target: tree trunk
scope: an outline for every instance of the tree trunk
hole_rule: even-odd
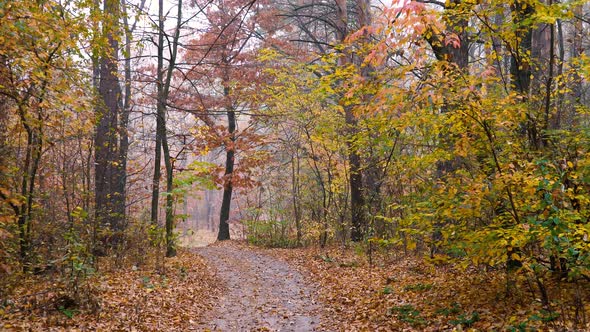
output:
[[[349,179],[351,198],[351,240],[355,242],[361,241],[365,234],[367,225],[365,211],[365,202],[363,190],[363,177],[361,167],[361,159],[354,138],[358,132],[357,128],[358,122],[354,114],[351,106],[347,105],[345,108],[345,119],[350,131],[350,136],[351,136],[347,142],[349,167]]]
[[[351,241],[359,241],[363,238],[366,225],[365,214],[364,210],[365,206],[363,191],[363,186],[361,164],[361,158],[357,147],[354,141],[355,137],[358,133],[358,120],[354,112],[353,105],[342,105],[345,115],[345,120],[348,130],[348,137],[347,141],[349,168],[349,177],[351,208]],[[336,0],[336,10],[337,14],[336,25],[337,35],[340,42],[343,44],[348,35],[348,14],[347,1],[343,0]],[[339,66],[347,66],[352,60],[350,54],[343,54],[339,60]],[[359,11],[364,12],[362,3],[365,1],[359,0]]]
[[[128,17],[126,9],[126,6],[123,6],[123,17],[125,36],[125,53],[126,55],[124,63],[124,93],[123,106],[120,117],[119,132],[119,165],[118,186],[117,190],[120,194],[121,199],[117,203],[121,205],[117,208],[124,211],[126,208],[126,202],[127,168],[126,170],[129,145],[129,136],[128,134],[129,118],[132,106],[131,91],[131,69],[131,49],[132,35],[134,28],[129,26]],[[143,1],[140,7],[140,11],[143,7]]]
[[[445,35],[441,34],[435,34],[427,35],[426,39],[432,49],[435,56],[438,61],[443,61],[451,65],[446,69],[451,76],[455,70],[468,73],[469,55],[469,37],[467,32],[468,24],[467,20],[457,15],[455,11],[462,12],[462,0],[453,0],[449,4],[444,15],[445,22],[448,22],[448,32],[456,34],[459,39],[459,44],[457,48],[452,43],[444,44]],[[454,172],[458,169],[459,162],[456,157],[450,160],[442,160],[436,162],[436,177],[443,181],[446,175]],[[433,223],[433,228],[431,238],[430,256],[433,257],[438,249],[438,244],[442,239],[442,228],[450,221],[438,220]],[[452,139],[449,134],[440,133],[439,138],[441,148],[451,151],[454,149]],[[451,111],[453,111],[446,100],[441,108],[441,116]]]
[[[27,138],[26,157],[23,167],[24,173],[22,177],[21,188],[21,195],[25,200],[24,204],[20,206],[18,216],[19,242],[20,256],[24,271],[27,271],[29,267],[30,245],[29,235],[31,230],[30,225],[34,195],[35,184],[35,180],[41,156],[42,146],[42,133],[40,128],[32,125],[26,119],[25,112],[21,107],[20,112],[22,121],[27,133]]]
[[[164,66],[164,7],[163,0],[159,0],[158,42],[156,84],[157,88],[156,123],[156,132],[154,158],[154,171],[152,181],[151,216],[151,223],[157,226],[158,222],[159,197],[161,173],[161,162],[162,144],[163,138],[166,134],[165,123],[165,112],[166,102],[164,98],[164,75],[165,71]]]
[[[585,31],[582,19],[576,19],[573,30],[572,28],[571,44],[570,53],[569,51],[570,58],[577,58],[584,53],[584,42]],[[574,105],[578,105],[582,104],[584,95],[584,86],[583,81],[579,73],[575,70],[573,80],[574,78],[574,83],[572,89],[571,96],[573,99]],[[575,15],[578,17],[583,17],[583,5],[578,5],[574,10]],[[574,119],[568,119],[570,123]],[[574,66],[579,67],[579,64]]]
[[[118,67],[117,63],[119,44],[114,34],[118,33],[117,24],[119,16],[120,4],[118,0],[105,0],[104,5],[104,12],[108,19],[103,28],[108,40],[109,48],[107,54],[100,59],[100,72],[99,87],[100,103],[97,108],[98,125],[96,130],[95,143],[95,215],[97,222],[117,232],[113,239],[103,239],[104,244],[112,245],[118,242],[119,232],[123,230],[125,217],[125,204],[120,202],[123,200],[122,194],[119,190],[122,180],[118,136],[119,129],[118,120],[121,102],[121,89],[117,77]]]
[[[296,241],[297,247],[301,245],[302,232],[301,227],[301,215],[299,199],[300,199],[299,182],[300,162],[299,155],[299,151],[297,147],[291,162],[292,170],[292,198],[293,212],[293,216],[295,220],[296,232]]]
[[[349,177],[351,197],[351,240],[356,242],[363,240],[367,233],[369,225],[367,218],[367,187],[363,180],[364,179],[362,160],[358,146],[355,141],[358,134],[358,118],[354,111],[354,106],[344,105],[345,116],[345,120],[350,132],[350,136],[347,142],[348,150],[349,154],[348,158],[350,171]],[[357,15],[356,19],[359,29],[369,28],[372,24],[370,0],[356,0],[357,8]],[[352,58],[356,66],[361,69],[361,75],[366,82],[370,81],[371,76],[374,69],[369,65],[361,65],[364,59],[362,54],[357,54]],[[359,41],[362,46],[367,46],[370,42],[370,33],[366,30],[362,33],[362,37]],[[369,96],[365,95],[362,99],[365,104]],[[339,6],[347,6],[345,2]]]
[[[532,73],[531,70],[531,65],[527,55],[530,54],[532,47],[532,28],[525,24],[524,27],[520,28],[516,32],[517,37],[519,38],[520,42],[512,52],[510,67],[511,76],[514,87],[519,93],[528,98],[531,81],[530,78]],[[532,6],[522,1],[515,1],[511,8],[515,24],[520,25],[524,21],[530,18],[534,10]]]
[[[0,195],[0,199],[6,199],[4,192],[3,194],[1,189],[8,190],[7,177],[6,178],[7,170],[9,152],[8,145],[7,126],[9,109],[8,108],[8,98],[0,94]],[[0,54],[0,86],[5,85],[4,79],[6,70],[5,57]]]
[[[233,187],[232,179],[233,175],[235,160],[235,145],[236,137],[235,139],[236,122],[235,111],[229,100],[229,94],[230,90],[227,79],[226,77],[224,84],[224,95],[227,100],[227,116],[228,124],[229,142],[226,143],[226,159],[224,177],[224,186],[222,203],[220,213],[219,230],[217,240],[230,240],[229,224],[228,223],[230,212]]]
[[[176,256],[176,251],[174,235],[174,212],[173,208],[174,198],[172,193],[173,189],[173,167],[169,149],[168,141],[165,134],[162,138],[162,144],[164,155],[165,166],[166,170],[167,188],[165,219],[166,241],[166,257],[171,257]]]
[[[171,257],[176,255],[173,231],[174,231],[174,213],[173,209],[174,197],[172,196],[173,186],[173,166],[167,138],[166,119],[167,116],[166,111],[172,77],[176,64],[178,44],[182,19],[182,1],[179,0],[177,16],[176,30],[172,40],[168,45],[170,52],[170,57],[168,61],[168,67],[164,69],[164,41],[165,37],[164,14],[164,4],[163,0],[159,0],[158,64],[157,67],[157,104],[156,143],[152,198],[152,208],[151,217],[152,223],[157,224],[158,214],[159,192],[159,181],[161,177],[161,155],[162,149],[164,154],[164,161],[166,170],[167,190],[165,215],[166,247],[166,256]]]
[[[205,193],[206,213],[206,228],[207,230],[211,230],[213,233],[214,229],[215,223],[212,217],[212,210],[211,205],[213,204],[212,200],[211,191],[206,189]]]

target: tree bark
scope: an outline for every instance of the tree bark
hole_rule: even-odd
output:
[[[235,135],[236,127],[236,120],[235,111],[229,99],[230,90],[227,75],[224,79],[224,96],[227,102],[227,113],[229,141],[226,144],[226,157],[224,177],[224,186],[222,202],[220,213],[219,231],[217,239],[221,241],[230,239],[229,225],[228,223],[230,212],[233,187],[233,175],[235,160],[235,143],[236,139]]]
[[[3,189],[8,190],[7,179],[6,175],[7,173],[8,158],[9,153],[8,146],[7,126],[9,109],[8,108],[8,98],[1,94],[0,95],[0,191]],[[5,58],[4,56],[0,55],[0,86],[4,86],[5,84],[6,71],[7,73]],[[6,197],[0,196],[1,201]]]
[[[528,98],[531,81],[530,78],[532,73],[530,61],[528,58],[532,48],[532,29],[530,26],[524,25],[523,21],[527,20],[534,12],[533,7],[521,1],[515,1],[511,9],[514,16],[513,20],[517,26],[522,24],[524,27],[517,28],[516,35],[520,39],[520,43],[516,45],[515,49],[511,50],[511,55],[510,70],[514,88],[524,96]]]
[[[362,160],[356,138],[359,132],[358,125],[359,120],[352,105],[344,105],[345,120],[350,132],[350,136],[347,142],[348,149],[349,175],[349,180],[351,196],[351,240],[357,242],[363,240],[367,233],[369,226],[367,218],[367,202],[366,193],[367,187],[363,180],[364,179]],[[356,7],[357,14],[356,19],[359,29],[367,29],[372,25],[370,0],[356,0],[357,9]],[[370,65],[362,65],[363,59],[362,54],[355,54],[351,59],[354,63],[361,71],[361,75],[366,82],[370,81],[373,69]],[[367,46],[370,42],[370,38],[371,34],[365,30],[362,35],[359,41],[362,46]],[[346,14],[346,1],[337,0],[341,15]],[[368,103],[366,94],[363,98],[363,103]],[[346,29],[343,23],[340,29]],[[346,23],[347,19],[342,21]]]
[[[173,166],[170,154],[168,142],[166,135],[162,136],[162,147],[163,149],[166,172],[167,188],[166,186],[167,194],[166,199],[165,220],[166,242],[166,257],[172,257],[176,255],[175,241],[173,231],[174,233],[174,212],[173,208],[174,202],[174,198],[172,192],[174,188],[173,185]]]
[[[182,21],[182,0],[179,0],[177,7],[177,16],[176,29],[173,38],[169,41],[168,48],[170,51],[170,55],[167,68],[164,67],[164,41],[165,37],[164,14],[164,4],[163,0],[159,0],[158,44],[157,87],[157,97],[156,142],[155,159],[151,208],[152,206],[151,217],[152,223],[157,224],[158,217],[159,189],[159,183],[161,176],[161,153],[163,152],[166,174],[166,188],[167,192],[165,213],[166,251],[166,256],[171,257],[176,255],[174,233],[174,214],[173,207],[174,203],[173,190],[173,163],[168,144],[166,122],[167,115],[166,112],[173,72],[176,66],[176,62],[180,32]]]
[[[35,125],[31,124],[29,120],[23,105],[19,105],[19,113],[27,134],[27,144],[25,161],[23,167],[24,172],[21,183],[21,195],[26,201],[20,206],[18,216],[19,241],[20,257],[24,272],[29,269],[30,241],[29,237],[31,229],[30,225],[35,188],[35,180],[39,164],[43,144],[41,124],[41,114],[39,110],[37,121],[40,121]]]
[[[302,232],[301,225],[301,213],[299,199],[300,201],[300,187],[299,183],[300,179],[300,165],[299,148],[295,147],[294,155],[291,161],[292,192],[292,196],[293,216],[295,220],[296,232],[296,242],[297,246],[301,245]]]
[[[158,223],[159,198],[161,174],[161,162],[162,144],[163,138],[166,134],[165,125],[165,114],[166,102],[164,98],[164,75],[165,71],[164,66],[164,7],[163,0],[159,0],[158,42],[157,59],[156,88],[157,88],[156,123],[155,152],[154,150],[154,169],[152,181],[151,217],[152,224],[157,225]]]
[[[349,181],[351,197],[351,240],[355,242],[361,241],[364,237],[366,230],[365,201],[363,189],[363,178],[361,160],[358,149],[355,142],[355,137],[358,133],[358,122],[351,106],[346,104],[345,109],[345,122],[349,126],[350,136],[347,142],[348,151],[349,173]]]
[[[104,12],[107,19],[102,28],[107,37],[109,47],[105,55],[100,58],[99,94],[100,102],[97,108],[98,125],[96,130],[95,141],[95,218],[98,223],[115,231],[116,235],[111,239],[103,239],[104,244],[112,245],[118,242],[119,232],[123,230],[125,218],[125,205],[123,201],[123,193],[119,191],[122,180],[118,137],[119,129],[118,118],[121,112],[121,89],[118,79],[118,54],[119,44],[115,36],[118,32],[118,19],[120,15],[120,4],[118,0],[105,0],[104,5]]]
[[[127,159],[129,147],[129,136],[128,131],[129,121],[132,105],[132,100],[131,83],[132,79],[131,54],[131,49],[132,35],[135,25],[132,27],[129,26],[127,11],[125,6],[123,6],[123,16],[125,39],[125,50],[124,73],[124,95],[119,127],[119,165],[118,186],[117,190],[120,194],[121,199],[117,203],[122,205],[117,208],[121,210],[126,210],[127,174]],[[142,11],[145,0],[143,0],[139,7]]]

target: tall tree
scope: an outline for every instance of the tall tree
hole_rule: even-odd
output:
[[[99,81],[98,88],[99,100],[96,110],[97,124],[95,138],[95,215],[97,223],[110,228],[116,232],[122,231],[125,226],[125,206],[124,193],[125,173],[122,169],[120,145],[119,139],[121,131],[120,121],[122,101],[122,91],[119,82],[119,70],[118,66],[119,52],[119,35],[120,31],[119,22],[121,15],[120,0],[105,0],[103,9],[104,19],[102,29],[107,41],[107,48],[101,55],[99,62]],[[103,239],[104,244],[114,244],[119,241],[117,233],[112,240]]]
[[[122,106],[119,124],[119,159],[118,163],[120,164],[118,177],[119,179],[117,190],[120,195],[120,201],[125,204],[127,200],[127,184],[128,180],[127,169],[127,162],[129,150],[129,122],[133,106],[132,85],[132,65],[131,58],[133,38],[133,34],[138,22],[137,18],[130,26],[129,17],[129,13],[125,4],[123,10],[124,50],[125,59],[124,60],[124,82]],[[138,7],[138,12],[142,13],[146,0],[142,0]]]
[[[361,0],[351,2],[344,0],[334,0],[334,2],[328,1],[292,3],[290,11],[282,15],[293,19],[303,37],[298,37],[295,41],[312,45],[321,54],[339,52],[338,65],[343,71],[353,66],[359,70],[360,81],[371,81],[372,69],[370,65],[363,64],[364,54],[371,39],[371,28],[372,20],[371,5],[369,1]],[[365,174],[370,167],[368,162],[363,165],[362,149],[358,142],[360,131],[359,125],[360,117],[360,109],[368,103],[369,95],[361,91],[361,96],[355,96],[360,102],[348,97],[346,82],[339,81],[340,89],[339,96],[335,97],[343,110],[345,121],[347,126],[348,166],[351,217],[350,232],[352,241],[359,241],[363,239],[368,228],[367,199],[369,183],[372,179]],[[350,38],[360,32],[360,37]],[[337,44],[340,48],[334,48]]]
[[[447,75],[455,80],[464,80],[463,75],[469,75],[469,54],[470,42],[468,32],[468,16],[464,13],[468,13],[475,5],[467,1],[459,0],[446,1],[446,3],[443,7],[444,11],[442,16],[447,29],[436,34],[431,28],[427,30],[424,35],[434,54],[436,59],[442,64]],[[449,176],[459,168],[460,162],[459,158],[453,158],[449,160],[439,160],[436,164],[436,175],[439,181],[446,181],[445,177]],[[433,256],[437,249],[437,243],[442,240],[442,229],[447,222],[442,217],[434,223],[432,233],[431,256]],[[442,149],[453,151],[453,139],[449,134],[444,132],[440,134],[440,145]],[[452,102],[445,100],[441,108],[441,117],[446,116],[446,113],[454,111]]]
[[[260,11],[254,1],[227,1],[221,0],[204,2],[197,5],[202,12],[207,5],[211,8],[204,14],[208,25],[200,38],[191,42],[190,51],[187,57],[197,64],[191,67],[191,80],[198,78],[205,82],[210,82],[203,89],[208,92],[196,91],[201,108],[211,113],[201,117],[215,134],[219,144],[223,146],[225,151],[223,173],[221,180],[223,188],[222,202],[219,215],[219,228],[217,240],[230,240],[229,221],[234,190],[239,183],[239,178],[236,173],[238,150],[244,138],[249,136],[243,131],[238,133],[238,115],[246,105],[247,89],[243,87],[253,83],[256,78],[257,69],[253,62],[252,52],[249,48],[251,41],[257,35],[261,36],[265,33],[263,24],[255,20]],[[225,125],[220,128],[215,122],[215,113],[222,113],[225,117]]]
[[[169,100],[171,83],[176,65],[180,35],[180,31],[182,27],[182,0],[179,0],[177,4],[177,11],[176,22],[172,39],[170,39],[165,30],[164,0],[159,0],[158,4],[158,23],[157,62],[156,85],[157,89],[156,102],[156,137],[151,209],[151,219],[153,223],[157,223],[158,215],[159,198],[161,171],[161,159],[163,154],[166,173],[166,187],[167,193],[166,197],[165,220],[166,242],[166,256],[171,257],[176,255],[176,250],[174,240],[174,213],[173,209],[174,201],[172,194],[174,183],[173,177],[174,175],[173,158],[170,153],[170,147],[168,141],[166,124],[167,118],[167,107]],[[167,58],[164,53],[166,49],[169,53]],[[166,58],[168,63],[164,65]],[[164,45],[167,39],[168,44]]]
[[[219,240],[229,240],[230,238],[229,221],[232,197],[234,185],[233,177],[235,161],[236,123],[236,113],[231,101],[230,96],[231,89],[230,85],[227,59],[222,59],[223,62],[226,69],[222,79],[223,91],[223,95],[227,102],[225,106],[226,110],[227,120],[228,141],[226,143],[226,149],[223,190],[222,202],[220,210],[219,232],[217,238]]]
[[[358,116],[351,108],[344,105],[346,123],[351,126],[352,141],[349,145],[350,181],[351,201],[351,214],[352,218],[351,237],[351,241],[359,241],[363,239],[367,233],[368,228],[367,201],[369,187],[374,187],[366,184],[369,177],[363,181],[363,172],[369,167],[363,167],[360,154],[358,150],[359,146],[354,140],[358,130]],[[356,0],[356,17],[358,29],[362,32],[360,37],[357,42],[359,46],[358,54],[354,56],[354,63],[360,70],[360,76],[367,86],[372,79],[373,69],[370,64],[364,64],[364,48],[368,47],[371,41],[371,26],[372,22],[371,5],[369,0]],[[367,105],[370,101],[367,92],[363,92],[360,98],[362,105],[356,105],[362,107]],[[339,8],[343,5],[339,4]]]
[[[85,83],[84,76],[75,67],[71,50],[78,46],[76,39],[84,41],[85,27],[72,15],[66,5],[50,1],[43,6],[30,2],[16,2],[0,8],[0,35],[15,37],[3,43],[0,49],[0,97],[2,101],[2,115],[0,119],[3,134],[1,139],[2,168],[0,197],[4,216],[16,221],[17,250],[22,267],[26,270],[35,263],[35,251],[39,249],[35,244],[35,221],[54,220],[49,217],[56,215],[67,221],[67,216],[51,208],[51,204],[59,205],[59,198],[51,197],[54,188],[48,188],[47,183],[56,178],[56,171],[47,165],[47,154],[56,153],[56,148],[68,135],[68,131],[55,129],[64,119],[79,111],[78,107],[85,104],[87,96],[80,93],[79,87]],[[14,139],[8,139],[8,133],[14,134]],[[6,225],[0,221],[0,228]],[[70,196],[66,196],[66,205]],[[61,158],[57,164],[61,165]]]

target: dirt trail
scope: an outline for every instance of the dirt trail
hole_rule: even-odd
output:
[[[240,247],[225,244],[193,249],[206,259],[210,265],[216,269],[218,277],[225,283],[226,292],[217,300],[217,306],[211,311],[205,314],[200,327],[204,330],[223,331],[317,331],[319,324],[319,306],[315,304],[313,287],[305,284],[303,276],[286,263],[275,258]]]

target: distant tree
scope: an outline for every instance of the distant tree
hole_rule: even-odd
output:
[[[200,9],[209,6],[205,14],[207,25],[198,39],[194,39],[187,46],[187,62],[192,64],[186,76],[192,81],[202,81],[193,85],[200,86],[200,91],[192,91],[197,94],[193,99],[199,104],[201,110],[199,118],[206,122],[210,129],[212,138],[216,143],[211,142],[213,146],[223,146],[225,150],[225,159],[221,181],[223,188],[223,196],[220,210],[218,240],[230,240],[229,223],[232,199],[235,187],[246,185],[250,180],[241,177],[247,172],[249,161],[256,163],[257,155],[252,149],[256,144],[255,126],[250,125],[246,128],[238,129],[239,115],[255,108],[248,97],[252,92],[252,87],[258,79],[259,68],[255,60],[254,50],[267,38],[271,38],[273,32],[268,28],[273,26],[266,21],[263,14],[265,4],[248,1],[209,1],[196,4]],[[217,126],[215,114],[223,113],[226,118],[224,126]],[[246,151],[251,151],[252,156],[246,156]],[[236,169],[238,164],[243,171]]]

